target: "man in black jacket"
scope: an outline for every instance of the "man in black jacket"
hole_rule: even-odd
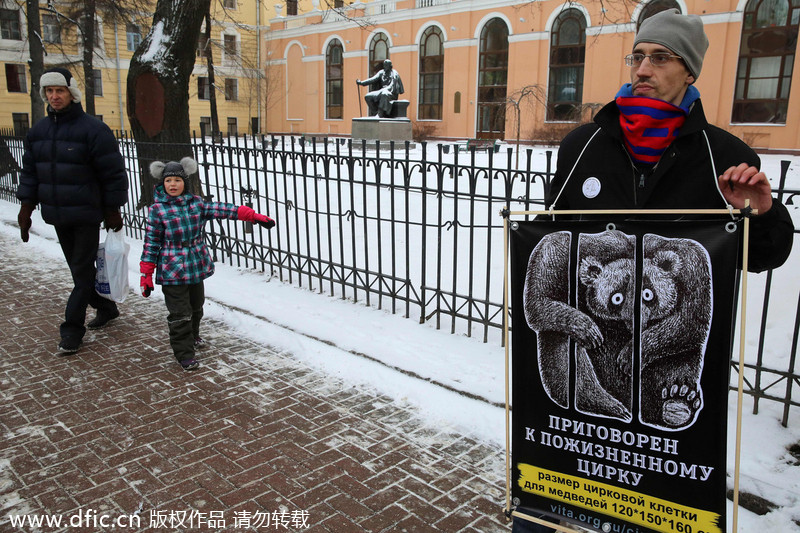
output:
[[[577,127],[564,138],[559,149],[556,173],[546,198],[546,206],[555,210],[690,209],[744,208],[746,198],[757,212],[751,219],[748,269],[757,272],[778,267],[788,258],[793,242],[793,224],[785,206],[772,198],[770,184],[765,174],[759,170],[760,160],[753,150],[737,137],[708,123],[704,115],[699,92],[693,85],[700,73],[708,42],[700,16],[680,14],[676,8],[655,14],[643,22],[635,38],[632,53],[624,57],[630,71],[631,83],[623,85],[615,99],[598,112],[593,123]],[[546,533],[554,529],[515,518],[513,533]]]
[[[749,270],[756,272],[778,267],[789,257],[793,239],[793,225],[786,207],[772,198],[770,184],[765,174],[759,170],[760,160],[753,150],[737,137],[707,122],[698,91],[693,85],[699,75],[708,43],[701,19],[694,15],[682,15],[673,9],[661,12],[645,20],[635,38],[633,52],[624,59],[630,68],[631,83],[623,85],[614,100],[597,113],[594,123],[578,127],[565,137],[559,149],[556,173],[546,200],[547,206],[557,210],[630,209],[678,209],[745,208],[745,198],[758,213],[750,219]]]
[[[60,327],[61,340],[58,347],[62,353],[70,354],[78,351],[85,333],[86,311],[88,304],[97,309],[97,316],[87,325],[91,329],[102,327],[119,315],[116,303],[98,295],[94,288],[96,271],[95,263],[99,242],[100,221],[104,221],[106,229],[118,231],[122,228],[120,207],[126,203],[128,185],[124,163],[114,136],[105,124],[84,112],[80,103],[81,93],[69,71],[62,68],[51,68],[42,75],[40,85],[41,97],[48,102],[48,116],[36,123],[27,134],[20,183],[16,195],[22,204],[18,217],[22,241],[28,242],[32,211],[39,203],[44,221],[54,226],[73,279],[74,287],[67,301],[64,321]]]

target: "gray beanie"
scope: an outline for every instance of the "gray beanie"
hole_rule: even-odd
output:
[[[688,69],[696,81],[702,68],[703,59],[708,47],[709,43],[703,27],[703,23],[700,17],[696,15],[681,15],[678,9],[669,9],[655,14],[643,21],[635,37],[634,48],[640,43],[644,42],[660,44],[682,57]]]
[[[68,88],[72,96],[73,101],[77,103],[81,101],[82,94],[75,79],[67,69],[55,67],[47,70],[43,73],[40,79],[40,95],[43,101],[47,103],[45,88],[48,86],[62,86]]]

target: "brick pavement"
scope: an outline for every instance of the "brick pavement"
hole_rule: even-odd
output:
[[[11,526],[10,515],[60,515],[65,522],[91,509],[104,519],[137,513],[143,530],[176,531],[194,530],[348,532],[399,532],[403,531],[490,532],[511,530],[501,514],[505,496],[503,451],[427,424],[411,409],[307,367],[293,357],[247,339],[223,324],[206,321],[210,347],[201,353],[202,369],[191,374],[181,370],[172,358],[167,338],[164,302],[131,296],[120,306],[124,316],[105,329],[88,333],[80,353],[67,357],[55,355],[60,321],[70,284],[64,260],[45,260],[0,232],[0,399],[0,532],[24,530]],[[101,521],[84,528],[39,528],[43,531],[101,531]],[[284,526],[265,525],[266,514],[284,519]],[[193,528],[201,520],[221,518],[226,523]],[[172,527],[172,519],[184,518],[183,526]]]

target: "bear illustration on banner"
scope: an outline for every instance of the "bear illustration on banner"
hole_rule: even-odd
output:
[[[575,379],[574,406],[579,412],[631,422],[634,398],[638,398],[638,417],[641,422],[654,427],[673,430],[688,427],[695,421],[703,403],[700,382],[706,345],[711,325],[711,289],[710,258],[704,247],[692,239],[672,239],[650,234],[642,237],[641,281],[636,278],[636,238],[615,230],[578,235],[576,265],[571,264],[572,233],[566,231],[554,232],[543,237],[530,254],[526,272],[523,299],[526,322],[537,335],[537,361],[542,384],[549,398],[559,406],[570,408],[569,389],[571,367],[570,340],[575,342]],[[638,333],[639,342],[638,366],[634,360],[634,336]],[[633,368],[639,368],[639,391],[634,392]],[[574,270],[575,288],[570,288],[570,277]],[[635,331],[637,308],[639,312],[639,332]],[[570,302],[571,291],[575,291],[574,306]]]

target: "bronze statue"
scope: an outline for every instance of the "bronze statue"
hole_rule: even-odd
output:
[[[358,79],[356,81],[357,85],[364,86],[375,84],[378,88],[367,93],[364,98],[368,106],[368,110],[369,116],[376,116],[382,118],[388,118],[392,116],[392,101],[397,99],[399,95],[404,93],[402,81],[397,71],[393,69],[391,60],[387,59],[383,63],[383,69],[370,78],[362,81]]]

